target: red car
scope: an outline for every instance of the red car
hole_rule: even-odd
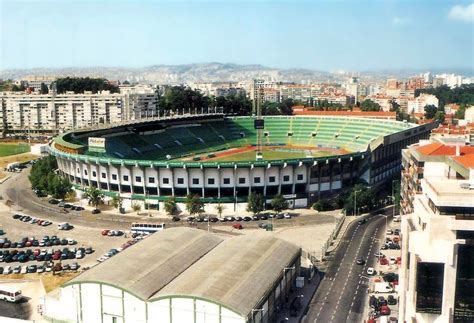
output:
[[[103,236],[107,236],[110,230],[106,229],[105,229],[104,230],[103,229],[101,233]]]
[[[385,305],[384,305],[382,306],[381,306],[380,310],[380,314],[383,315],[390,315],[391,311],[389,307]]]
[[[243,226],[239,223],[235,223],[231,226],[235,229],[239,229],[237,230],[243,229]]]

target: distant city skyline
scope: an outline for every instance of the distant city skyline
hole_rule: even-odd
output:
[[[259,1],[255,3],[248,1],[180,1],[172,3],[167,1],[77,1],[58,2],[0,1],[1,19],[1,47],[0,70],[13,69],[79,67],[125,67],[132,68],[156,65],[176,65],[215,62],[242,64],[257,64],[277,68],[301,68],[325,71],[366,71],[412,69],[421,70],[474,69],[474,3],[467,1],[365,1],[361,2],[349,1]]]

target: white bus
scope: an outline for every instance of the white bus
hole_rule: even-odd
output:
[[[131,228],[131,232],[134,233],[152,233],[160,231],[166,228],[164,223],[132,223]]]
[[[21,290],[9,284],[0,284],[0,300],[4,300],[10,302],[18,302],[22,297],[22,295]]]

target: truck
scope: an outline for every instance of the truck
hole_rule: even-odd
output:
[[[394,291],[390,284],[386,282],[376,282],[374,285],[374,293],[391,293]]]

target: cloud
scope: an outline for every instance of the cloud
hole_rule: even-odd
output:
[[[403,25],[409,23],[411,20],[409,18],[403,17],[395,17],[392,19],[392,23],[396,25]]]
[[[452,7],[449,13],[448,17],[453,20],[458,20],[468,22],[474,22],[474,3],[471,4],[466,6],[465,7],[461,5],[456,5]]]

